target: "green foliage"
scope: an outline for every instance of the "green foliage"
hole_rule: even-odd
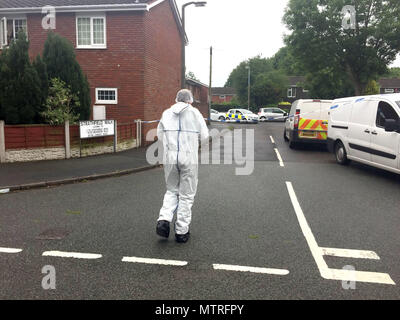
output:
[[[384,74],[383,77],[388,78],[400,78],[400,68],[398,67],[392,67],[394,68],[390,68],[387,73]]]
[[[199,80],[192,71],[189,71],[186,76],[186,78],[191,79],[196,81],[200,81]]]
[[[375,80],[370,80],[367,85],[365,89],[365,95],[372,95],[379,94],[380,92],[380,88],[378,84]]]
[[[80,103],[73,105],[73,112],[80,115],[80,120],[86,120],[90,117],[91,104],[89,83],[80,66],[76,59],[74,48],[71,42],[57,34],[49,32],[44,46],[43,59],[47,67],[47,71],[49,79],[58,78],[67,84],[71,89],[72,94],[77,95]]]
[[[368,81],[376,79],[380,75],[386,72],[387,68],[395,59],[397,54],[400,50],[400,40],[399,36],[400,30],[400,2],[396,0],[381,1],[377,0],[290,0],[285,14],[284,21],[292,33],[284,39],[296,57],[312,79],[337,79],[331,86],[341,85],[346,86],[348,81],[350,81],[356,95],[364,93]],[[357,23],[355,29],[344,30],[342,25],[343,17],[341,11],[345,5],[354,5],[356,10],[356,17]],[[319,94],[325,94],[328,88],[319,88],[314,84]]]
[[[50,81],[51,85],[49,89],[49,93],[48,97],[46,101],[46,108],[41,114],[46,121],[48,123],[52,125],[59,125],[64,124],[67,120],[71,123],[76,122],[79,118],[79,114],[75,114],[73,110],[78,110],[80,106],[80,102],[77,94],[72,93],[71,88],[67,86],[65,82],[57,78],[55,78]]]
[[[49,83],[48,79],[47,68],[40,55],[38,55],[32,64],[36,71],[38,75],[39,79],[39,84],[41,91],[41,97],[40,102],[37,108],[36,109],[35,119],[35,123],[41,123],[43,119],[41,116],[41,114],[44,110],[45,105],[48,94],[49,88]]]
[[[268,59],[258,56],[242,62],[231,72],[231,73],[225,86],[234,87],[237,91],[239,105],[248,107],[248,68],[250,65],[250,101],[251,109],[255,111],[258,110],[258,105],[280,102],[287,87],[287,79],[283,72],[275,69],[273,59]]]
[[[40,85],[40,77],[34,66],[31,64],[28,53],[29,43],[24,32],[19,32],[17,40],[11,42],[9,48],[4,49],[0,58],[0,118],[9,124],[30,124],[35,122],[36,116],[40,110],[43,99],[42,89]]]

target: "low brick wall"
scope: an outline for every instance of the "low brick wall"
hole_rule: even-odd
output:
[[[65,159],[65,147],[55,147],[53,148],[42,148],[28,149],[6,150],[6,163],[19,162],[39,161],[44,160],[56,160]],[[80,151],[79,146],[77,147],[75,146],[71,148],[71,157],[74,158],[85,157],[104,154],[110,153],[114,153],[114,148],[113,144],[109,145],[97,145],[85,147]],[[134,148],[136,145],[136,139],[127,140],[118,142],[117,148],[117,152],[128,150]]]

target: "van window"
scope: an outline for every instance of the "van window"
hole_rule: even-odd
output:
[[[398,122],[399,117],[395,110],[394,110],[392,106],[385,102],[381,101],[378,106],[377,116],[376,121],[376,126],[379,127],[384,128],[385,124],[385,120],[390,119],[397,120]]]

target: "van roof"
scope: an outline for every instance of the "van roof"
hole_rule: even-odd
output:
[[[302,103],[317,102],[330,103],[334,101],[332,100],[316,99],[298,99],[300,100],[296,100],[300,103],[300,102]]]
[[[363,99],[363,100],[366,99],[370,100],[371,99],[384,99],[388,100],[392,102],[396,102],[400,101],[400,93],[396,93],[392,94],[380,94],[376,95],[360,96],[349,97],[345,98],[335,99],[333,102],[334,104],[339,103],[355,101]]]

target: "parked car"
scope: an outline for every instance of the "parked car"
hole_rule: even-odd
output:
[[[258,123],[259,119],[257,115],[250,111],[245,109],[232,109],[228,111],[229,112],[225,115],[226,121],[236,120],[234,121],[238,122],[249,122]]]
[[[325,143],[326,145],[328,127],[329,109],[332,104],[332,100],[296,100],[293,104],[285,124],[284,135],[285,141],[289,142],[289,148],[295,148],[298,143]]]
[[[210,116],[212,121],[221,121],[225,120],[225,114],[217,111],[213,109],[209,110],[211,111]]]
[[[389,94],[387,95],[381,95],[349,98],[334,100],[330,113],[328,133],[328,147],[330,151],[334,153],[338,163],[343,165],[347,164],[352,160],[400,174],[400,94]]]
[[[280,121],[285,122],[288,116],[287,112],[279,108],[261,108],[258,114],[260,122],[261,121]]]

